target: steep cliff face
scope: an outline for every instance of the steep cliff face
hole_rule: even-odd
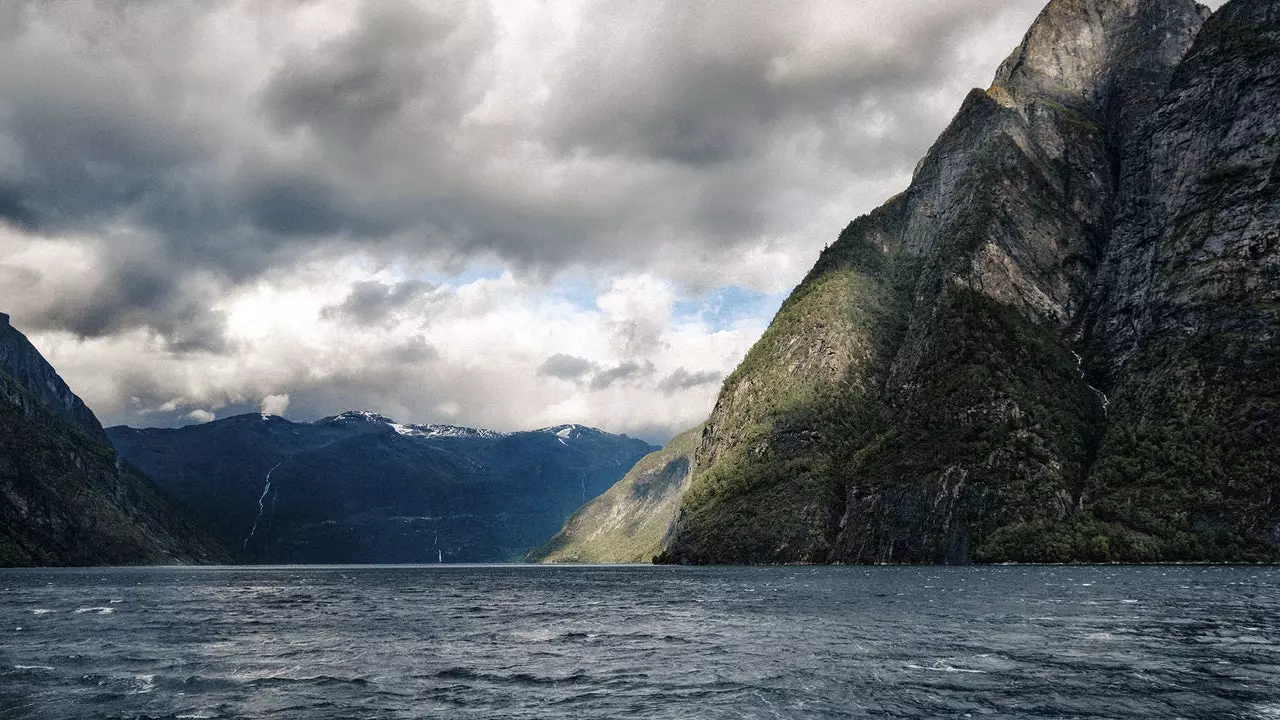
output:
[[[1210,18],[1142,133],[1126,146],[1116,226],[1099,279],[1099,298],[1091,317],[1089,367],[1112,402],[1099,460],[1088,481],[1086,505],[1098,519],[1127,528],[1129,552],[1133,557],[1226,559],[1262,557],[1280,544],[1280,344],[1276,335],[1280,325],[1280,5],[1260,0],[1236,0]]]
[[[586,504],[571,516],[562,529],[545,544],[528,555],[525,561],[548,563],[648,563],[661,549],[676,519],[682,497],[693,475],[693,458],[703,432],[700,426],[676,436],[663,448],[644,457],[617,483],[601,496]]]
[[[12,327],[8,314],[0,313],[0,371],[6,373],[31,394],[41,407],[66,421],[94,439],[106,443],[107,439],[104,430],[92,412],[79,397],[75,395],[53,368],[20,331]]]
[[[122,461],[106,441],[100,424],[80,399],[73,394],[24,336],[6,324],[0,331],[6,361],[0,372],[0,566],[35,566],[206,563],[229,561],[229,553],[203,526],[133,467]],[[24,379],[16,380],[10,369]]]
[[[665,560],[681,562],[946,562],[1177,557],[1266,554],[1278,471],[1270,431],[1275,392],[1274,298],[1275,178],[1275,9],[1261,0],[1235,0],[1200,30],[1207,12],[1189,0],[1053,0],[985,92],[975,90],[920,165],[907,191],[847,228],[788,300],[766,334],[726,383],[697,454],[697,469]],[[1172,468],[1165,452],[1200,453],[1205,440],[1150,439],[1182,423],[1231,427],[1232,444],[1252,465]],[[1232,496],[1199,521],[1192,493],[1176,493],[1150,523],[1132,504],[1173,473],[1180,484]],[[1159,364],[1181,367],[1196,390],[1165,399],[1173,373]],[[1242,504],[1253,508],[1248,527],[1228,522]],[[1216,119],[1217,129],[1196,127],[1192,107]],[[1196,407],[1216,403],[1217,416]]]

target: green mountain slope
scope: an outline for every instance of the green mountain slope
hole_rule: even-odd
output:
[[[585,505],[571,516],[562,529],[545,544],[527,555],[527,562],[560,563],[648,563],[661,548],[679,510],[681,499],[691,477],[693,457],[701,438],[703,428],[699,426],[675,437],[663,448],[644,457],[619,481],[603,494]]]
[[[1234,0],[1205,23],[1207,11],[1189,0],[1053,0],[986,91],[975,90],[917,169],[909,190],[848,227],[786,302],[769,329],[725,385],[696,458],[696,471],[662,560],[670,562],[944,562],[1275,558],[1280,544],[1280,462],[1275,443],[1277,292],[1277,92],[1276,6],[1262,0]]]
[[[88,430],[83,427],[93,415],[79,402],[59,403],[53,410],[6,371],[0,370],[0,566],[78,566],[140,564],[179,564],[229,562],[230,554],[202,525],[133,467],[123,462],[106,442],[95,418]],[[8,326],[5,316],[3,341],[10,349],[26,343],[25,338]],[[29,376],[41,378],[41,388],[57,388],[51,368]],[[30,357],[24,348],[10,356]]]

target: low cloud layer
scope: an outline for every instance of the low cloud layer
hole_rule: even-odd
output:
[[[844,224],[905,186],[912,168],[973,86],[984,86],[1044,3],[1040,0],[901,0],[897,2],[714,0],[638,4],[613,0],[561,3],[242,0],[222,3],[176,0],[110,3],[13,1],[0,9],[0,302],[107,422],[177,425],[237,411],[277,410],[302,420],[361,406],[414,422],[453,421],[508,428],[572,420],[659,438],[704,419],[720,383],[767,324],[771,311]],[[745,317],[721,298],[760,297]]]

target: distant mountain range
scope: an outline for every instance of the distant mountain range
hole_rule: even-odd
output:
[[[228,562],[232,556],[200,521],[124,460],[111,447],[98,420],[22,333],[11,327],[8,316],[0,312],[0,566],[38,566],[205,563]]]
[[[296,423],[277,416],[249,414],[176,429],[108,428],[107,434],[119,451],[208,523],[243,563],[404,563],[516,561],[549,538],[575,509],[604,492],[654,447],[643,441],[577,425],[563,425],[534,431],[507,433],[446,425],[406,425],[372,412],[350,412],[309,423]]]

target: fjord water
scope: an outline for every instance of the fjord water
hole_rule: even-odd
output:
[[[46,570],[0,570],[0,718],[683,718],[1280,718],[1280,570],[1268,568],[1186,567],[765,568],[435,566]]]

